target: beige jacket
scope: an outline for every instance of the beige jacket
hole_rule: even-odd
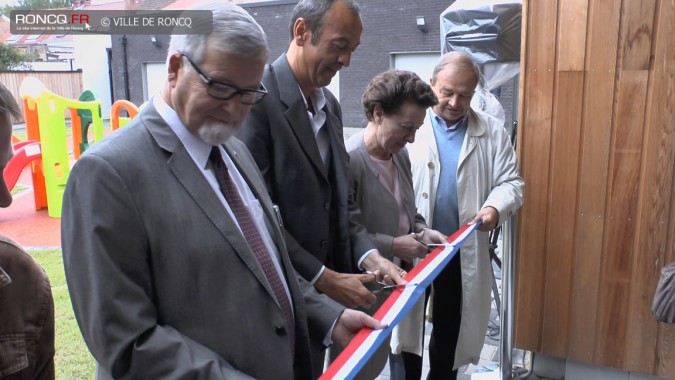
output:
[[[513,215],[522,204],[524,182],[518,173],[516,156],[508,134],[501,123],[487,114],[471,110],[457,170],[457,182],[459,218],[460,225],[471,221],[480,208],[491,206],[499,210],[499,224]],[[484,341],[491,308],[492,269],[488,251],[488,232],[477,231],[461,246],[461,259],[463,296],[461,328],[455,358],[455,368],[470,362],[477,364]],[[415,143],[408,146],[411,164],[418,211],[433,229],[433,217],[440,166],[437,147],[430,118],[432,114],[430,110],[423,126],[418,130]],[[418,337],[406,335],[406,331],[400,331],[400,340],[412,339],[419,341]]]

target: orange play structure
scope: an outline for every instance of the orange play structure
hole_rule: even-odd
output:
[[[103,122],[100,111],[100,101],[82,101],[64,98],[48,90],[35,78],[27,77],[22,84],[21,92],[27,135],[27,141],[20,141],[12,135],[12,142],[15,153],[5,169],[3,176],[10,190],[14,187],[21,173],[26,166],[30,165],[34,192],[35,211],[47,208],[49,217],[60,217],[62,197],[70,170],[71,164],[70,153],[76,160],[88,145],[96,142],[104,137]],[[112,130],[118,129],[138,114],[138,108],[134,104],[125,100],[118,100],[113,105],[111,112],[111,120]],[[73,144],[72,153],[68,147],[65,114],[66,110],[70,113]],[[86,136],[89,125],[82,126],[82,110],[89,111],[89,122],[93,128],[93,140]],[[123,108],[129,117],[121,117],[120,113]]]
[[[132,103],[126,100],[118,100],[113,103],[111,109],[111,129],[114,131],[125,125],[138,114],[139,108]],[[128,117],[121,117],[119,113],[123,110],[127,111]]]

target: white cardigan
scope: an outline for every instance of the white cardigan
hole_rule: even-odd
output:
[[[518,174],[516,156],[508,134],[498,120],[482,112],[471,110],[457,170],[457,186],[459,218],[460,226],[471,221],[481,208],[491,206],[499,210],[499,226],[522,205],[524,182]],[[491,289],[493,273],[488,251],[488,232],[477,231],[461,246],[461,260],[463,293],[461,326],[453,368],[469,363],[477,364],[484,343],[491,307]],[[433,115],[430,110],[424,123],[417,133],[415,142],[408,147],[411,162],[417,209],[432,229],[437,186],[440,173],[440,162],[431,119]],[[413,325],[402,322],[392,338],[392,352],[400,352],[400,348],[421,354],[422,350],[420,334],[421,330]],[[415,320],[419,320],[420,316],[410,316]],[[417,350],[408,350],[411,345]]]

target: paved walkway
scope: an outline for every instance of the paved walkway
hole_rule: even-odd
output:
[[[497,370],[498,362],[498,342],[489,342],[487,340],[481,355],[481,360],[478,366],[468,365],[460,368],[460,371],[458,377],[459,380],[468,380],[473,379],[472,374],[484,371]],[[428,323],[425,330],[427,332],[425,336],[425,347],[423,361],[422,379],[425,379],[429,371],[428,348],[430,332],[433,327],[432,324]],[[376,380],[390,380],[390,372],[389,363],[387,363],[384,370]]]

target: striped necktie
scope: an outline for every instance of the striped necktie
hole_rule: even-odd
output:
[[[220,151],[218,147],[214,145],[208,158],[212,164],[213,170],[221,191],[236,218],[240,228],[247,242],[270,284],[288,327],[289,337],[291,345],[291,349],[294,350],[295,338],[295,325],[290,298],[284,287],[280,276],[274,265],[271,253],[266,248],[260,233],[242,200],[224,162]]]

